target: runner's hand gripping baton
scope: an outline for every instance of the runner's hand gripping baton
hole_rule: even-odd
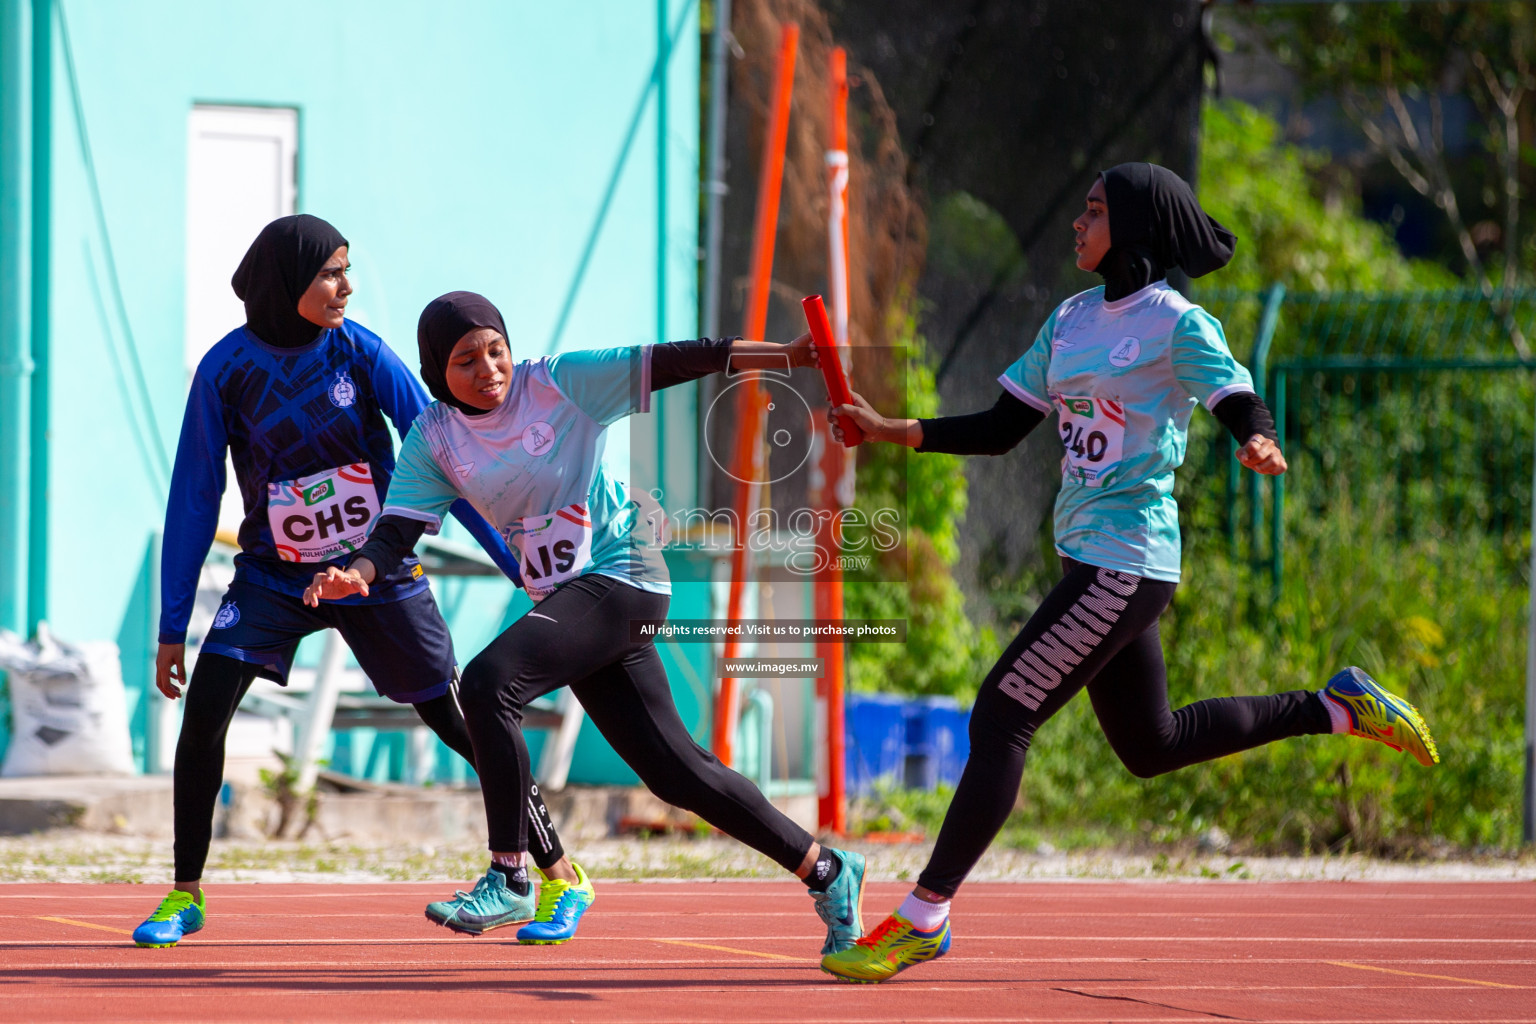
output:
[[[821,295],[813,295],[802,300],[802,304],[830,400],[833,405],[852,404],[852,398],[838,349],[834,339]],[[865,440],[862,431],[849,416],[837,416],[843,435],[843,447],[853,447]]]

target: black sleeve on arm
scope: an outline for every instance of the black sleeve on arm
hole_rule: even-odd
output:
[[[1263,399],[1253,392],[1242,392],[1228,395],[1216,404],[1212,412],[1221,423],[1226,426],[1236,440],[1239,446],[1244,445],[1255,435],[1260,435],[1279,443],[1273,416]]]
[[[427,524],[423,521],[396,515],[383,515],[375,525],[366,543],[348,564],[348,568],[360,558],[367,558],[375,567],[375,582],[380,581],[398,569],[402,561],[413,552],[415,545],[424,533]]]
[[[738,338],[703,339],[657,344],[651,349],[651,392],[657,391],[726,370],[729,364],[731,344]]]
[[[919,420],[923,430],[923,443],[915,450],[922,452],[999,455],[1010,451],[1033,429],[1045,419],[1045,414],[1005,390],[991,409],[973,414]]]

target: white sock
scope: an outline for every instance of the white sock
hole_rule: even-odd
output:
[[[950,900],[935,903],[922,899],[913,892],[908,895],[896,912],[920,931],[929,932],[939,928],[948,917],[950,908]]]
[[[1349,714],[1343,707],[1327,696],[1325,691],[1318,691],[1317,695],[1322,702],[1328,713],[1332,728],[1332,733],[1337,734],[1349,733],[1351,722]]]

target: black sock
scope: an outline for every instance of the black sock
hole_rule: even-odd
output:
[[[517,896],[527,896],[531,891],[531,884],[526,866],[521,864],[515,866],[499,862],[493,861],[492,869],[498,871],[505,878],[507,887]]]
[[[840,873],[842,867],[841,862],[829,847],[823,846],[806,881],[813,888],[824,891],[834,882]]]

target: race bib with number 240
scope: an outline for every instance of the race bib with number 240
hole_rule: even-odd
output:
[[[1063,480],[1093,487],[1103,487],[1112,480],[1122,461],[1125,429],[1125,411],[1122,403],[1106,399],[1059,395],[1054,396],[1058,417],[1059,429],[1064,445]]]

